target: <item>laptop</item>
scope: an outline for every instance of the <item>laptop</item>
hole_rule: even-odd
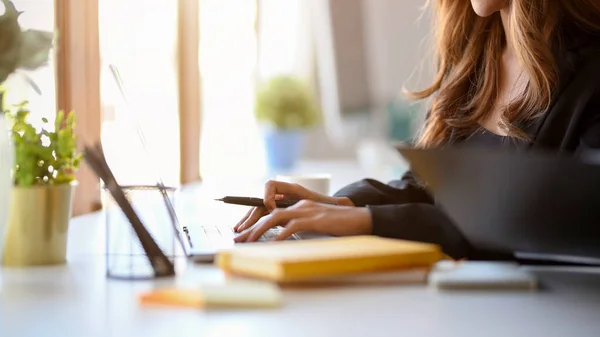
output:
[[[414,175],[423,182],[441,208],[447,213],[468,241],[476,248],[512,254],[521,259],[565,263],[600,265],[600,166],[585,157],[567,157],[538,152],[511,152],[470,147],[460,147],[441,149],[420,149],[398,146],[397,150],[408,162]]]
[[[231,223],[215,224],[199,224],[201,223],[181,225],[176,216],[174,220],[178,229],[180,229],[179,235],[183,236],[183,247],[187,256],[197,263],[209,263],[213,262],[217,252],[221,250],[233,247],[235,245],[234,240],[235,236],[239,234],[233,231]],[[271,241],[284,229],[278,226],[268,230],[259,238],[259,242]],[[301,240],[302,238],[299,234],[294,234],[286,240]],[[166,202],[171,203],[170,199],[166,198]]]
[[[163,193],[164,206],[166,209],[171,221],[175,227],[174,229],[185,254],[195,262],[204,263],[209,263],[213,261],[217,252],[221,250],[233,247],[235,235],[231,224],[192,224],[182,225],[179,220],[171,200],[167,194]],[[142,127],[128,105],[128,116],[136,129],[140,142],[149,158],[156,158],[156,156],[151,156],[145,138]],[[109,68],[113,78],[125,103],[130,105],[123,80],[116,65],[110,63]],[[267,241],[276,237],[284,229],[281,227],[276,227],[268,230],[261,237],[258,241]],[[164,185],[159,173],[156,171],[158,190],[163,192],[167,189]],[[297,240],[302,239],[300,235],[294,234],[287,239],[290,240]]]

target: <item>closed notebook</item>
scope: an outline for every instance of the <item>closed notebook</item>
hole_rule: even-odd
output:
[[[231,249],[218,254],[215,263],[224,270],[236,274],[270,280],[278,282],[292,282],[319,279],[335,276],[429,267],[444,257],[438,245],[383,238],[372,236],[357,236],[352,237],[256,243],[238,245]]]

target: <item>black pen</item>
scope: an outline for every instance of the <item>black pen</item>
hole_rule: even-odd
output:
[[[264,200],[260,198],[246,197],[227,196],[220,199],[216,199],[216,201],[220,201],[225,203],[245,206],[258,207],[264,207]],[[276,200],[275,202],[277,208],[286,208],[292,206],[301,200]]]

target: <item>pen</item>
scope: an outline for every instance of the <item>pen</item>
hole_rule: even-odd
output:
[[[245,206],[258,207],[264,207],[264,200],[260,198],[246,197],[227,196],[220,199],[216,199],[216,201],[220,201],[225,203]],[[275,202],[277,208],[286,208],[292,206],[301,200],[276,200]]]

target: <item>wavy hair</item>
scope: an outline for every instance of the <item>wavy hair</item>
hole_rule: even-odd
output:
[[[600,32],[600,0],[511,0],[509,29],[504,31],[500,12],[485,18],[477,16],[468,0],[428,0],[428,4],[433,7],[436,48],[436,74],[431,85],[421,91],[407,93],[409,98],[416,99],[433,98],[430,113],[418,142],[418,146],[427,147],[441,146],[449,141],[452,130],[459,136],[466,136],[488,116],[498,98],[499,60],[506,43],[510,41],[518,59],[529,79],[524,92],[504,107],[500,123],[509,136],[525,139],[528,135],[517,126],[532,120],[545,112],[549,106],[559,81],[557,61],[553,51],[558,47],[562,37],[561,26],[574,25],[583,30]]]

